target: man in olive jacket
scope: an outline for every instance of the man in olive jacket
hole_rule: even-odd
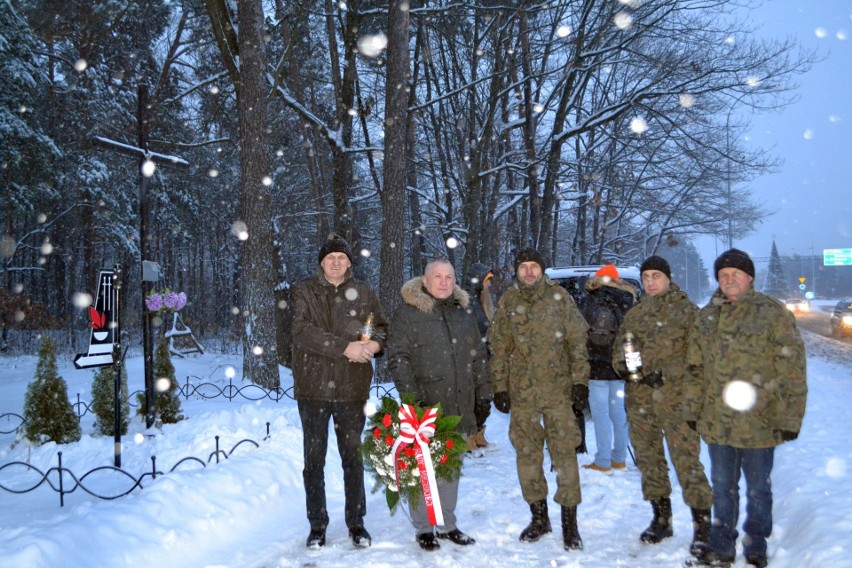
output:
[[[624,376],[628,375],[621,346],[626,333],[633,334],[642,355],[644,379],[636,382],[627,381],[625,394],[629,425],[637,464],[642,476],[641,485],[644,499],[651,502],[654,515],[650,525],[640,536],[642,543],[655,544],[673,535],[671,502],[670,497],[672,491],[665,451],[664,440],[668,447],[670,457],[682,489],[682,497],[692,512],[694,532],[690,552],[697,557],[705,553],[709,546],[710,530],[710,512],[713,496],[700,459],[700,438],[689,415],[684,389],[686,378],[686,356],[689,333],[699,310],[671,278],[670,265],[662,257],[654,255],[647,258],[640,267],[644,293],[641,299],[627,314],[616,336],[613,367]]]
[[[490,405],[491,389],[485,369],[485,348],[470,306],[470,296],[456,284],[454,268],[448,260],[433,260],[427,265],[424,276],[410,279],[401,290],[403,302],[393,317],[388,336],[387,361],[399,394],[413,393],[420,405],[430,407],[439,403],[444,414],[460,416],[459,431],[463,437],[476,432],[475,405]],[[436,538],[447,539],[459,545],[473,545],[475,540],[457,528],[455,511],[459,481],[438,479],[437,487],[445,524],[435,532],[428,519],[426,505],[421,494],[420,503],[409,512],[418,544],[425,550],[435,550],[440,547]]]
[[[303,475],[306,493],[307,514],[311,529],[307,542],[308,548],[319,548],[325,545],[325,534],[329,519],[326,507],[324,468],[327,449],[329,420],[333,419],[344,474],[345,518],[350,538],[357,547],[369,547],[372,539],[363,524],[366,507],[362,460],[358,450],[366,420],[364,410],[373,373],[372,359],[381,352],[387,328],[380,305],[375,295],[365,283],[355,280],[351,273],[351,253],[345,239],[332,235],[323,245],[318,256],[320,267],[317,276],[295,284],[292,291],[293,314],[292,333],[294,392],[303,426],[304,460]],[[371,329],[363,329],[372,315]]]
[[[576,509],[581,500],[578,465],[575,449],[582,439],[572,409],[572,402],[584,403],[588,396],[589,365],[586,346],[588,326],[567,291],[544,275],[545,261],[535,249],[523,249],[517,255],[515,261],[516,283],[502,295],[488,335],[491,352],[490,368],[495,407],[505,413],[511,412],[509,436],[517,455],[516,463],[523,496],[530,506],[532,520],[519,536],[522,541],[533,542],[552,531],[547,506],[548,487],[543,470],[543,449],[546,442],[557,477],[557,489],[554,500],[562,506],[563,546],[567,549],[582,549],[582,542],[577,528]]]
[[[734,562],[739,508],[738,484],[741,471],[746,481],[746,515],[743,544],[746,561],[753,566],[767,566],[767,540],[772,530],[772,488],[770,479],[776,445],[797,439],[804,417],[807,394],[805,350],[794,317],[779,301],[753,290],[754,266],[746,252],[731,248],[716,259],[713,269],[720,287],[699,314],[691,332],[687,358],[693,378],[687,395],[699,432],[709,447],[713,496],[712,552],[699,562],[706,565],[726,566]]]

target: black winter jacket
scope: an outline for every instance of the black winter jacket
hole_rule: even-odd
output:
[[[445,415],[458,415],[463,417],[457,429],[465,435],[476,431],[474,408],[476,400],[491,400],[492,393],[485,369],[485,345],[478,330],[475,317],[471,312],[468,294],[456,285],[453,296],[445,300],[439,300],[430,295],[422,285],[422,277],[417,277],[407,282],[402,289],[403,303],[396,312],[390,326],[387,347],[387,362],[399,393],[414,393],[417,400],[429,406],[440,403]]]
[[[295,284],[292,290],[293,315],[292,332],[292,369],[294,380],[294,397],[298,400],[309,400],[339,402],[367,400],[373,372],[372,364],[365,363],[352,363],[343,354],[350,342],[358,340],[360,331],[369,314],[373,313],[375,332],[373,339],[383,346],[387,330],[387,324],[377,298],[367,284],[354,279],[349,270],[342,283],[336,286],[327,281],[321,270],[317,276]]]
[[[589,325],[589,337],[587,343],[590,367],[590,380],[621,380],[612,365],[614,352],[621,349],[620,345],[615,345],[615,338],[627,312],[634,304],[636,297],[636,291],[631,285],[621,280],[611,280],[607,278],[593,277],[586,282],[586,290],[581,311]],[[596,329],[595,317],[598,309],[608,310],[612,315],[614,327],[611,335],[601,333],[605,330]],[[610,343],[606,346],[601,345],[603,335]]]

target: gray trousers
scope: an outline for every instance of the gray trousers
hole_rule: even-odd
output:
[[[449,532],[457,528],[455,511],[457,502],[459,484],[460,478],[451,481],[447,481],[442,479],[437,479],[437,487],[441,505],[444,520],[444,524],[436,528],[443,532]],[[421,492],[416,506],[410,506],[410,517],[416,534],[427,533],[432,533],[434,528],[429,522],[425,501],[422,492]]]

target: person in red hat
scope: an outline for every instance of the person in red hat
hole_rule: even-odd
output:
[[[586,294],[580,309],[589,325],[587,345],[590,366],[589,389],[589,403],[595,430],[596,450],[593,462],[582,466],[586,469],[601,472],[626,468],[628,437],[627,418],[624,401],[624,382],[613,368],[613,348],[615,337],[627,311],[636,300],[636,291],[633,286],[620,279],[617,268],[610,263],[599,269],[585,284]]]

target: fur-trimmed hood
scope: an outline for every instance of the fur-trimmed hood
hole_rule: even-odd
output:
[[[637,297],[637,291],[634,286],[620,279],[614,280],[608,277],[604,277],[592,276],[587,279],[585,286],[587,291],[595,290],[604,286],[608,286],[629,293],[635,301]]]
[[[418,276],[411,279],[404,284],[401,290],[401,295],[404,302],[425,313],[431,312],[435,305],[436,299],[428,293],[423,286],[422,281],[422,276]],[[462,308],[468,309],[470,302],[469,294],[456,284],[454,288],[452,299]]]

